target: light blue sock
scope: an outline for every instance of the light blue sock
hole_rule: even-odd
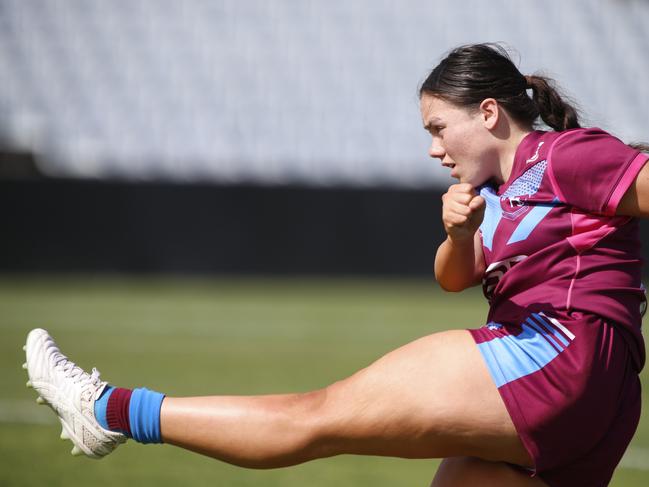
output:
[[[129,423],[133,439],[141,443],[162,443],[160,424],[160,413],[162,402],[165,396],[164,394],[149,390],[145,388],[138,388],[133,390],[129,405]]]
[[[95,402],[94,407],[94,411],[95,417],[103,429],[109,430],[106,414],[108,401],[111,394],[114,389],[114,387],[107,385],[103,391],[99,399]]]

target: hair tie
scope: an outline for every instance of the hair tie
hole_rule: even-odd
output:
[[[533,88],[532,84],[532,80],[533,76],[531,75],[525,75],[524,77],[526,85],[526,89],[531,89]]]

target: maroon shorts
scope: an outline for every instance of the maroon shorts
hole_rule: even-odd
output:
[[[530,313],[523,323],[513,324],[490,323],[479,329],[470,330],[497,386],[522,441],[534,462],[533,475],[537,475],[551,487],[602,487],[607,486],[635,431],[639,420],[641,398],[638,366],[634,364],[622,331],[597,316],[575,313],[568,319],[559,320],[543,313]]]

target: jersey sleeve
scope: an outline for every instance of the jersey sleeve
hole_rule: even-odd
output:
[[[600,129],[591,128],[567,131],[557,138],[552,147],[548,156],[548,162],[557,195],[563,202],[591,213],[607,215],[614,215],[620,200],[635,179],[640,170],[648,160],[649,156],[631,148],[615,137]]]

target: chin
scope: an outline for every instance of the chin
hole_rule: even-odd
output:
[[[475,188],[492,183],[492,181],[488,179],[478,178],[461,178],[463,179],[458,178],[459,181],[463,183],[467,183],[471,185],[471,186]]]

